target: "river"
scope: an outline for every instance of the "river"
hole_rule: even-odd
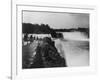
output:
[[[72,32],[74,33],[64,33],[63,36],[64,34],[64,39],[61,39],[55,40],[55,45],[58,50],[63,57],[65,58],[66,62],[66,63],[68,66],[69,67],[73,67],[77,66],[75,67],[80,66],[89,66],[89,39],[87,37],[80,33],[76,33]]]

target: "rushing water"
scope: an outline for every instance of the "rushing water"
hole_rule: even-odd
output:
[[[82,33],[78,32],[64,32],[63,34],[64,38],[62,39],[54,39],[55,45],[55,46],[60,54],[61,56],[65,58],[66,64],[68,67],[72,67],[85,66],[89,66],[89,40],[87,36]],[[28,64],[29,64],[30,67],[31,61],[32,63],[31,59],[33,60],[34,55],[36,55],[36,49],[38,45],[39,41],[41,44],[41,41],[36,40],[31,43],[27,45],[24,45],[23,48],[23,67],[24,65],[27,66],[27,64],[24,64],[24,63],[27,57],[29,60],[30,60]]]
[[[69,40],[75,40],[84,41],[88,41],[89,40],[87,35],[85,33],[79,32],[63,32],[64,39]]]
[[[62,41],[61,39],[55,40],[55,44],[57,49],[61,51],[61,55],[63,55],[63,56],[66,60],[66,64],[70,67],[77,66],[75,67],[80,66],[88,66],[89,64],[89,42],[88,38],[83,35],[80,33],[64,33],[64,38]]]

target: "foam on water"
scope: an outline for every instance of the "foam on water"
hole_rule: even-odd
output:
[[[76,40],[85,41],[89,41],[89,40],[86,35],[85,35],[81,32],[63,32],[64,39],[69,40]]]
[[[87,36],[80,32],[65,32],[63,33],[64,39],[61,39],[55,40],[55,44],[59,51],[59,49],[63,48],[62,49],[63,51],[64,52],[59,54],[63,54],[63,55],[66,61],[66,63],[69,67],[73,67],[77,66],[75,67],[82,66],[89,66],[89,40]],[[59,48],[58,44],[59,45],[63,45],[59,47],[61,48]]]

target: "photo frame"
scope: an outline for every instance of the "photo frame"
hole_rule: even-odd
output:
[[[88,6],[82,6],[70,5],[52,4],[45,4],[39,3],[41,4],[33,3],[28,3],[21,1],[23,2],[19,2],[13,1],[12,4],[12,18],[11,16],[12,22],[12,50],[11,57],[12,55],[11,64],[11,76],[12,80],[17,79],[23,79],[21,80],[28,79],[32,79],[42,77],[50,77],[59,76],[80,75],[84,75],[94,73],[96,72],[96,54],[93,53],[96,53],[95,41],[96,41],[95,33],[96,27],[93,26],[96,26],[96,9],[94,7]],[[26,16],[30,16],[29,15],[24,15],[24,13],[26,14],[30,14],[31,16],[31,11],[32,12],[38,12],[33,14],[35,14],[43,12],[45,16],[47,13],[45,12],[48,12],[48,15],[56,15],[60,13],[63,14],[71,13],[73,15],[79,14],[80,15],[82,14],[83,17],[81,18],[85,18],[84,14],[88,14],[89,15],[88,19],[89,19],[88,25],[89,23],[89,51],[88,62],[83,64],[86,65],[84,66],[80,66],[81,64],[79,66],[75,66],[75,67],[72,65],[77,65],[75,64],[70,64],[70,63],[68,64],[72,66],[71,67],[66,67],[48,68],[42,68],[28,69],[24,69],[22,68],[23,64],[22,59],[23,47],[22,40],[23,35],[22,34],[23,32],[22,23],[26,20],[26,24],[30,22],[27,22],[27,20],[31,19],[32,18],[27,19],[23,18]],[[78,25],[79,26],[83,24]],[[29,12],[30,12],[30,13],[26,13]],[[85,25],[85,20],[84,23]],[[34,15],[33,17],[35,17]],[[51,20],[53,20],[52,18]],[[68,38],[70,38],[69,36]],[[53,13],[55,14],[52,14]],[[31,23],[31,20],[30,21]],[[81,24],[81,21],[80,22]]]

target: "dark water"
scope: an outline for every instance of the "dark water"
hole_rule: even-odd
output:
[[[23,69],[36,68],[42,68],[57,67],[66,67],[67,66],[64,58],[61,57],[58,52],[55,46],[54,47],[54,42],[50,41],[51,42],[42,41],[44,40],[40,41],[38,40],[37,42],[37,40],[27,45],[22,47],[22,56],[23,54],[22,59],[22,64],[23,62],[22,67]]]
[[[78,33],[73,32],[75,33],[64,33],[64,39],[54,39],[53,41],[55,42],[55,46],[60,54],[60,56],[61,56],[65,59],[66,63],[67,66],[70,67],[86,66],[89,66],[89,39],[83,35],[77,32]],[[23,60],[23,64],[25,60],[24,59],[24,58],[26,59],[28,57],[30,59],[36,55],[36,50],[38,42],[39,41],[35,41],[31,44],[26,46],[23,46],[23,52],[22,50],[23,54],[23,58],[24,56]],[[33,61],[28,61],[31,62]]]

